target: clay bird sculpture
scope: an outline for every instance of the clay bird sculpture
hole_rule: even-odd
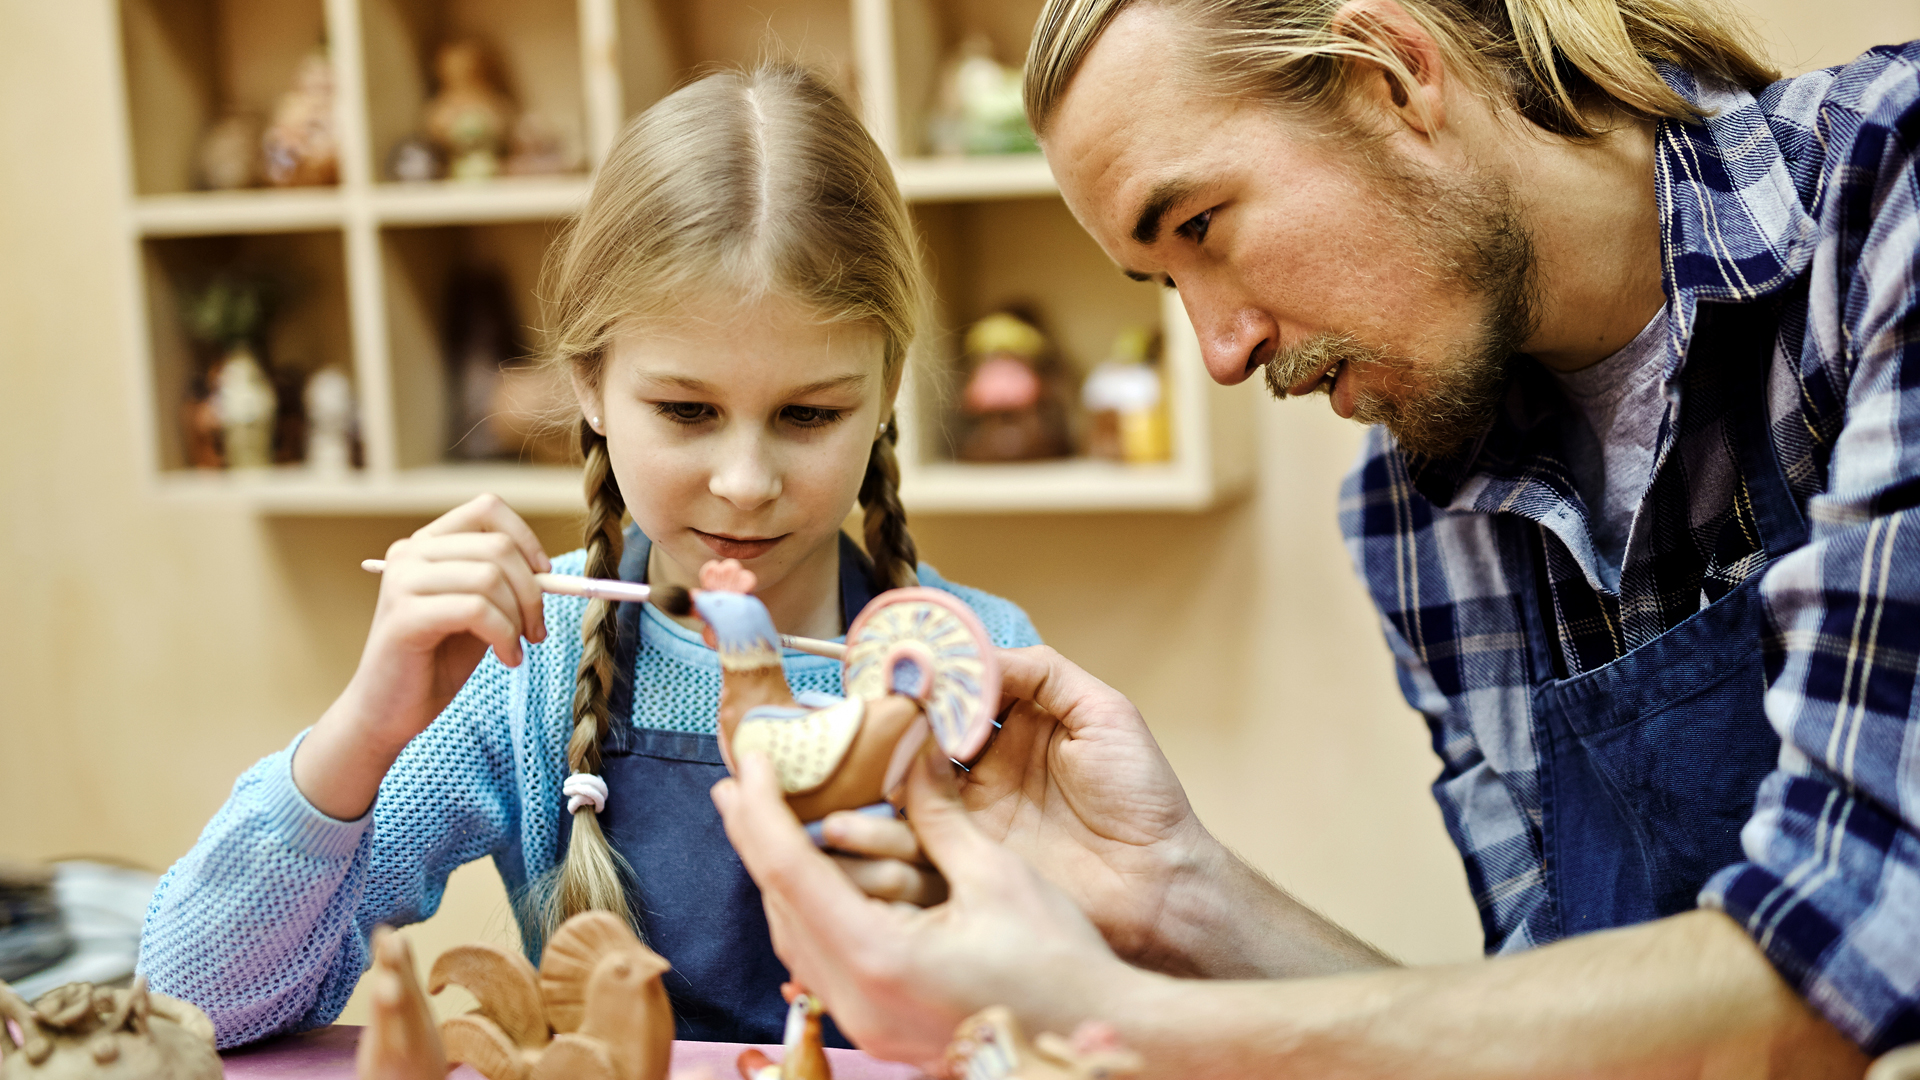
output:
[[[947,1074],[959,1080],[1114,1080],[1137,1075],[1144,1065],[1140,1055],[1126,1049],[1111,1026],[1096,1022],[1081,1023],[1070,1040],[1048,1032],[1029,1042],[1010,1010],[995,1005],[969,1017],[959,1024],[946,1053]]]
[[[831,1068],[825,1052],[822,1024],[824,1008],[820,1000],[790,981],[782,986],[783,997],[789,1002],[789,1011],[783,1035],[783,1057],[777,1064],[758,1048],[750,1048],[739,1055],[736,1065],[742,1080],[831,1080]]]
[[[691,597],[692,610],[704,622],[707,641],[721,656],[722,684],[717,723],[721,752],[731,770],[738,755],[755,750],[771,759],[791,808],[802,821],[815,821],[834,811],[870,806],[895,794],[914,756],[933,744],[950,757],[968,761],[985,746],[998,702],[998,669],[989,638],[973,613],[949,594],[926,588],[892,590],[876,598],[849,627],[843,673],[844,699],[814,694],[797,701],[782,669],[780,639],[765,605],[751,595],[757,577],[735,560],[708,562]]]
[[[14,1080],[217,1080],[223,1075],[211,1021],[194,1005],[148,990],[144,976],[137,976],[129,989],[113,989],[76,982],[51,990],[29,1005],[0,981],[0,1076]]]
[[[672,1009],[659,978],[670,968],[665,960],[641,943],[624,921],[609,912],[589,911],[567,920],[548,942],[538,971],[518,952],[487,944],[461,945],[442,954],[429,974],[428,991],[437,994],[450,985],[466,987],[480,1005],[475,1011],[449,1019],[435,1032],[405,944],[389,931],[376,933],[372,1021],[363,1033],[357,1060],[359,1080],[442,1080],[450,1066],[465,1062],[490,1080],[666,1080],[674,1035]]]

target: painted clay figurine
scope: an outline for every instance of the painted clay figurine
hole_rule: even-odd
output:
[[[511,99],[498,88],[487,51],[477,40],[458,40],[442,45],[434,61],[439,89],[426,108],[423,127],[447,163],[447,174],[453,179],[484,180],[499,175],[515,112]]]
[[[1144,1065],[1139,1055],[1126,1049],[1111,1026],[1091,1021],[1080,1024],[1070,1040],[1045,1032],[1029,1043],[1010,1010],[995,1005],[969,1017],[958,1026],[945,1056],[949,1074],[957,1080],[1110,1080],[1137,1075]]]
[[[1070,444],[1065,412],[1053,380],[1047,339],[1033,324],[1012,314],[1004,312],[984,317],[968,330],[964,346],[970,373],[961,396],[961,409],[969,420],[969,429],[960,442],[958,457],[975,462],[1003,462],[1037,460],[1067,456]]]
[[[965,38],[942,72],[937,103],[928,120],[928,149],[936,155],[1031,153],[1039,147],[1026,118],[1021,96],[1021,72],[996,62],[992,41],[984,34],[975,33]]]
[[[30,1005],[0,982],[0,1075],[12,1080],[217,1080],[223,1075],[211,1022],[196,1006],[148,990],[144,976],[137,976],[129,989],[111,989],[75,982],[48,992]]]
[[[783,997],[789,1002],[789,1011],[783,1035],[783,1057],[777,1064],[757,1047],[741,1052],[736,1064],[742,1080],[831,1080],[831,1068],[824,1049],[822,1026],[823,1006],[818,998],[790,982],[782,985]]]
[[[1088,417],[1088,451],[1091,456],[1135,464],[1162,462],[1170,458],[1171,446],[1162,375],[1157,362],[1156,334],[1144,327],[1131,327],[1118,334],[1110,356],[1087,375],[1082,387],[1082,403]]]
[[[723,667],[718,722],[720,749],[731,770],[736,755],[752,750],[766,754],[775,767],[791,808],[802,821],[815,821],[834,811],[872,805],[893,794],[930,735],[942,754],[966,762],[986,747],[999,699],[999,672],[991,641],[976,616],[951,594],[925,588],[896,589],[877,596],[849,626],[843,660],[843,700],[823,695],[801,702],[792,695],[781,664],[781,642],[764,604],[749,594],[757,583],[754,574],[733,559],[706,563],[691,600]]]
[[[442,1080],[450,1066],[465,1063],[490,1080],[666,1080],[673,1042],[673,1012],[660,978],[669,968],[665,960],[641,943],[622,918],[607,912],[589,911],[567,920],[548,942],[538,971],[518,952],[482,943],[446,951],[434,964],[427,986],[432,994],[457,984],[473,994],[480,1008],[442,1023],[436,1034],[404,943],[388,931],[376,935],[372,1017],[362,1036],[357,1061],[359,1080]]]
[[[332,66],[324,51],[317,50],[303,59],[292,88],[281,97],[261,141],[264,175],[269,184],[282,187],[336,184],[338,174],[338,147],[334,103],[335,86]]]
[[[266,468],[274,462],[274,429],[278,405],[278,396],[250,347],[240,344],[230,351],[215,373],[212,400],[214,409],[220,421],[225,462],[229,468]]]

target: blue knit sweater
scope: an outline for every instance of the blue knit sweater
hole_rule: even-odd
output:
[[[405,748],[382,781],[374,807],[358,821],[341,822],[315,810],[291,780],[292,745],[248,769],[192,849],[161,879],[147,915],[139,966],[154,989],[195,1003],[212,1018],[222,1048],[325,1025],[337,1018],[370,961],[369,936],[374,926],[412,924],[436,913],[452,869],[490,855],[512,895],[557,865],[568,738],[585,600],[550,595],[544,599],[548,640],[526,647],[527,662],[510,670],[489,653],[441,716]],[[713,733],[720,685],[718,658],[695,634],[647,607],[635,672],[634,723],[648,728]],[[1002,648],[1039,643],[1026,614],[1006,600],[947,582],[923,563],[920,583],[950,592],[968,604]],[[784,669],[795,691],[841,692],[839,663],[790,651]],[[556,573],[582,573],[583,552],[554,559]],[[540,940],[520,912],[523,942]]]

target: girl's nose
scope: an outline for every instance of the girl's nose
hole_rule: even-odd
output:
[[[741,510],[753,510],[778,497],[783,487],[779,472],[769,454],[756,438],[730,440],[709,476],[709,492],[731,503]]]
[[[1278,344],[1278,328],[1274,319],[1260,308],[1233,300],[1217,303],[1203,295],[1182,290],[1182,299],[1199,340],[1204,364],[1213,380],[1223,385],[1234,385],[1246,379],[1257,365],[1269,360]]]

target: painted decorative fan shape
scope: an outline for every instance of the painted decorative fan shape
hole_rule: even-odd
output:
[[[950,758],[965,763],[977,756],[990,738],[1000,697],[1000,674],[993,644],[977,616],[962,602],[944,591],[917,587],[888,591],[871,602],[854,621],[846,636],[847,649],[843,662],[843,685],[847,695],[871,700],[896,691],[922,700],[936,742]]]

